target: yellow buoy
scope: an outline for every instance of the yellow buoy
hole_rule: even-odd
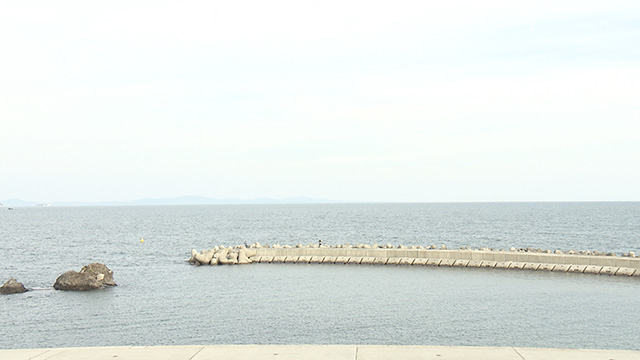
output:
[[[142,237],[140,240],[140,243],[144,243],[144,239]]]

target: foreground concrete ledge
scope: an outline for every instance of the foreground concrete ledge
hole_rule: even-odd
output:
[[[253,360],[274,359],[280,360],[307,359],[369,360],[390,359],[404,359],[465,360],[469,359],[484,360],[552,360],[556,359],[571,360],[640,360],[640,351],[620,350],[527,348],[511,347],[473,347],[451,346],[395,346],[373,345],[211,345],[207,346],[195,345],[194,346],[104,347],[55,348],[45,349],[24,349],[0,350],[0,360],[40,360],[49,359],[66,360],[77,359],[98,360],[105,359],[114,360],[145,359],[164,360],[249,359]]]

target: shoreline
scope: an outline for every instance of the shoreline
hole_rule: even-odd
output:
[[[283,360],[298,359],[378,360],[383,359],[451,359],[534,360],[542,359],[549,360],[557,359],[570,360],[595,360],[604,359],[631,360],[640,359],[640,351],[628,350],[580,349],[501,347],[432,346],[353,345],[193,345],[189,346],[128,346],[26,349],[0,349],[0,358],[7,360],[55,359],[60,360],[83,359],[133,359],[202,360],[223,358],[228,359],[250,359],[254,360],[273,359]]]

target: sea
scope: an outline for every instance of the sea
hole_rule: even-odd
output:
[[[231,266],[194,266],[187,263],[191,249],[208,249],[218,245],[232,246],[247,243],[292,245],[303,244],[387,244],[508,249],[521,248],[600,251],[622,254],[632,251],[640,255],[640,202],[596,202],[588,203],[408,203],[160,206],[32,207],[0,208],[0,283],[14,277],[32,291],[21,294],[0,296],[0,348],[233,344],[351,344],[497,346],[619,349],[640,350],[640,278],[527,271],[406,266],[303,264],[258,264]],[[89,292],[55,291],[52,286],[59,274],[99,261],[113,270],[117,286]]]

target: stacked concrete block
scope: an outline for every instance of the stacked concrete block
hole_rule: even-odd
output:
[[[553,271],[554,267],[555,269],[556,264],[546,263],[541,263],[537,270],[540,271]]]
[[[427,258],[416,258],[413,263],[413,265],[422,265],[422,266],[426,265],[426,264],[428,260]]]
[[[578,273],[583,273],[587,266],[588,265],[571,265],[568,270],[567,272]]]
[[[402,257],[404,258],[400,258],[399,265],[412,265],[415,259],[416,258],[408,257]]]
[[[462,259],[456,259],[458,260],[454,260],[453,267],[466,267],[468,264],[470,260]]]
[[[457,260],[448,258],[446,259],[442,259],[438,265],[439,266],[447,266],[452,267],[455,262]]]
[[[398,265],[400,261],[401,258],[397,257],[392,257],[387,260],[386,265]]]
[[[599,273],[599,274],[604,275],[615,275],[618,269],[617,267],[607,266],[603,266]]]
[[[557,272],[566,272],[570,269],[571,265],[565,264],[557,264],[552,270],[552,271]]]
[[[496,261],[488,260],[483,260],[480,265],[479,267],[486,268],[495,268],[497,264],[497,262]]]
[[[622,276],[632,276],[635,271],[638,271],[635,269],[633,269],[625,267],[620,267],[616,273],[615,274],[615,275]]]
[[[363,257],[360,263],[361,264],[365,264],[372,265],[374,262],[375,258],[373,257]]]
[[[586,266],[583,272],[583,273],[590,274],[599,274],[599,273],[603,266],[589,265],[587,266]]]
[[[466,266],[467,267],[475,267],[477,268],[481,266],[482,262],[482,260],[469,260]]]
[[[336,262],[336,257],[332,256],[325,256],[322,262],[323,264],[327,264],[328,263],[332,264]]]
[[[440,264],[442,261],[442,259],[436,258],[429,258],[427,261],[426,265],[429,266],[440,266]]]

